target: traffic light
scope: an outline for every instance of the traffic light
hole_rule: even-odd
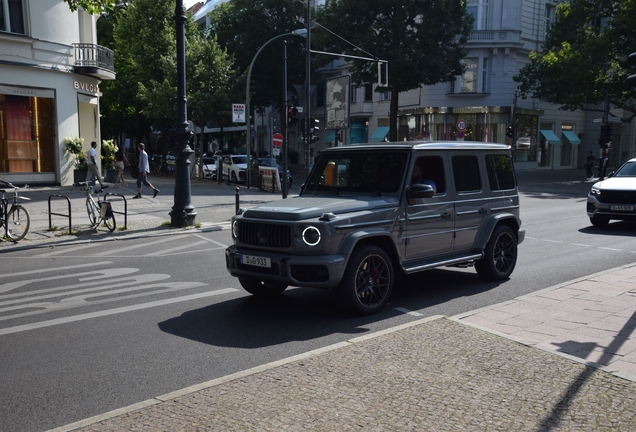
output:
[[[315,134],[316,131],[319,130],[318,123],[319,125],[319,120],[315,118],[311,117],[310,120],[310,131],[309,129],[310,137],[310,142],[312,143],[318,141],[319,139]]]
[[[288,115],[287,122],[288,126],[292,126],[296,124],[298,121],[297,113],[298,115],[298,110],[294,105],[290,105],[289,109],[288,110]]]
[[[601,128],[601,136],[599,141],[599,145],[603,145],[608,144],[611,142],[612,138],[612,128],[608,125],[602,125]]]
[[[506,135],[507,137],[512,138],[514,137],[514,128],[512,126],[508,126],[507,128]]]
[[[388,87],[388,63],[386,62],[379,62],[378,65],[378,86],[381,87]]]

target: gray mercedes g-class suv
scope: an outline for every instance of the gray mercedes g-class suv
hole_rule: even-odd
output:
[[[242,210],[232,218],[232,236],[234,244],[226,249],[226,266],[231,275],[238,277],[243,288],[254,295],[272,296],[282,293],[289,285],[321,288],[333,291],[340,305],[354,313],[363,315],[378,312],[389,299],[396,281],[400,276],[442,266],[474,266],[480,276],[489,280],[503,280],[511,275],[517,260],[517,245],[523,241],[525,232],[521,227],[517,184],[509,146],[497,144],[458,142],[400,142],[396,143],[356,144],[324,150],[297,197],[276,201],[247,210]]]

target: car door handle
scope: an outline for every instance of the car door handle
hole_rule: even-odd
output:
[[[441,218],[445,220],[451,218],[451,214],[447,213],[445,213],[441,215]]]
[[[487,213],[487,209],[483,208],[482,207],[479,211],[479,214],[483,214],[482,215]]]

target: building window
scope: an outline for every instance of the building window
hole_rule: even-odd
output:
[[[547,32],[548,32],[551,26],[554,21],[556,7],[555,6],[550,4],[546,4],[545,11],[544,29],[543,36],[544,40],[545,40],[547,36]]]
[[[350,103],[357,103],[357,87],[352,85],[350,87]]]
[[[365,96],[364,101],[367,102],[372,102],[373,100],[373,85],[371,84],[365,84]]]
[[[324,84],[320,84],[316,89],[316,101],[315,99],[316,104],[315,107],[324,107],[325,105],[325,94],[326,90]]]
[[[391,94],[390,90],[383,90],[379,92],[379,101],[387,101],[391,100]]]
[[[482,93],[488,93],[488,58],[484,58],[483,61],[482,77],[481,90]]]
[[[488,30],[488,0],[468,0],[466,8],[467,13],[474,17],[473,30]]]
[[[24,21],[22,0],[0,0],[0,31],[3,31],[12,33],[25,34],[24,27]]]
[[[488,57],[481,60],[478,58],[468,58],[461,60],[465,68],[465,72],[454,81],[450,81],[450,93],[489,93],[489,69],[490,63]]]

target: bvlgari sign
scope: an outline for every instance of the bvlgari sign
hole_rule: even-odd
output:
[[[90,84],[82,82],[76,81],[76,79],[73,83],[74,87],[74,89],[87,91],[93,93],[98,93],[99,91],[99,86],[95,84]]]

